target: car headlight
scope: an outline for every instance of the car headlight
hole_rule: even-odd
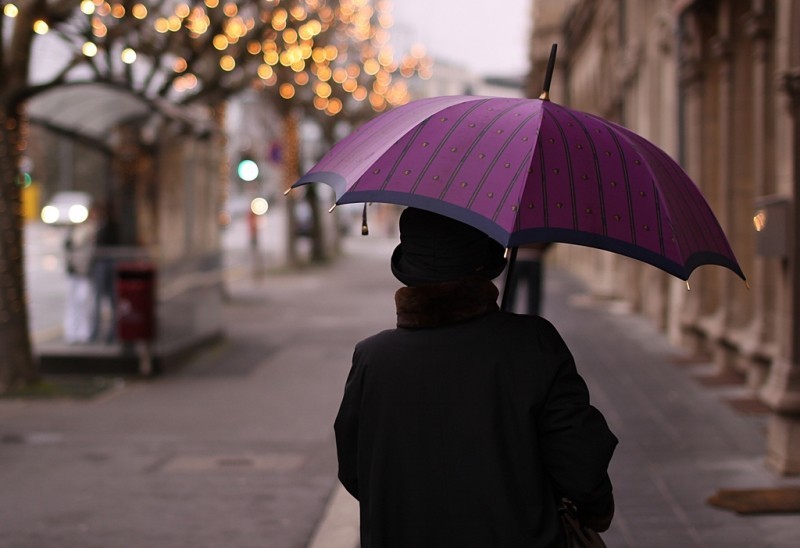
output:
[[[84,222],[88,217],[88,209],[84,206],[79,204],[75,204],[69,207],[68,213],[68,217],[71,222],[77,224]]]
[[[52,224],[58,221],[60,216],[59,211],[56,207],[51,205],[47,205],[42,209],[41,214],[42,221],[48,224]]]

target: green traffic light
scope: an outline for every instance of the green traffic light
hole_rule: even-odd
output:
[[[16,183],[19,187],[24,188],[29,187],[32,183],[32,178],[30,173],[24,172],[17,175],[16,179]]]
[[[242,159],[237,166],[237,173],[240,179],[247,182],[254,181],[259,175],[259,168],[257,163],[251,159]]]

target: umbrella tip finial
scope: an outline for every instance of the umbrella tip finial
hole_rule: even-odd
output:
[[[369,234],[369,230],[367,220],[367,204],[365,201],[362,216],[362,223],[361,232],[363,236],[367,236]]]
[[[551,50],[546,71],[543,90],[538,99],[549,101],[549,94],[552,77],[554,71],[557,51],[557,43],[552,43]]]
[[[332,213],[337,206],[338,205],[334,203],[332,207],[330,209],[329,207],[328,213]]]
[[[690,284],[688,280],[685,280],[687,291],[690,291],[691,289]]]
[[[745,278],[744,282],[745,286],[748,291],[752,288],[751,287],[748,281]]]
[[[294,187],[290,187],[286,189],[283,194],[285,196],[287,196],[292,192],[293,188]]]

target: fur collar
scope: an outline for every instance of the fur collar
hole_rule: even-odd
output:
[[[471,278],[456,281],[402,288],[397,291],[395,295],[397,314],[397,326],[403,328],[432,328],[462,322],[499,310],[497,303],[498,289],[491,281],[479,278]]]

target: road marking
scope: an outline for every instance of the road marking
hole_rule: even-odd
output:
[[[187,473],[206,472],[224,470],[235,471],[264,471],[289,472],[298,470],[305,461],[305,457],[299,454],[291,453],[269,453],[264,454],[197,456],[186,455],[174,457],[160,466],[160,471],[168,473]]]

